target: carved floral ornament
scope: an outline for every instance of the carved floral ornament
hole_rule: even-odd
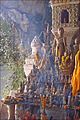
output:
[[[52,3],[58,3],[63,2],[67,2],[67,0],[52,0]]]
[[[54,3],[60,3],[70,1],[68,0],[51,0],[53,4]]]
[[[51,1],[53,4],[58,3],[65,3],[68,2],[66,3],[71,2],[75,2],[75,0],[52,0]],[[80,0],[76,0],[76,2],[78,1]]]

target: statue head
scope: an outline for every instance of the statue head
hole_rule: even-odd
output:
[[[64,33],[64,29],[65,28],[62,27],[58,28],[58,32],[59,36],[62,36]]]
[[[37,52],[40,48],[41,50],[42,44],[39,38],[37,37],[39,36],[35,36],[32,41],[31,43],[32,53],[32,54],[37,53]]]

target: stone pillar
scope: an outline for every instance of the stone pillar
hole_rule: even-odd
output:
[[[10,118],[8,119],[12,120],[15,120],[15,104],[11,104],[9,107]]]

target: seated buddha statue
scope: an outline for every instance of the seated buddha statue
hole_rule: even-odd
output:
[[[64,56],[62,56],[61,64],[60,67],[61,69],[65,69],[66,65],[68,65],[69,61],[69,56],[65,51]]]
[[[62,60],[60,66],[59,65],[60,69],[63,82],[70,82],[71,75],[73,71],[73,61],[71,56],[69,56],[65,51],[64,56],[62,56]]]

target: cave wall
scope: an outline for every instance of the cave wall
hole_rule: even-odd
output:
[[[3,17],[5,21],[9,22],[11,24],[13,32],[14,32],[15,40],[15,42],[17,38],[18,41],[22,41],[23,45],[26,47],[28,46],[29,47],[32,40],[35,35],[39,35],[40,33],[43,29],[43,25],[45,20],[46,14],[46,5],[48,5],[44,3],[46,3],[46,0],[16,0],[18,1],[14,0],[1,0],[1,8],[0,13],[1,11],[1,17]]]

